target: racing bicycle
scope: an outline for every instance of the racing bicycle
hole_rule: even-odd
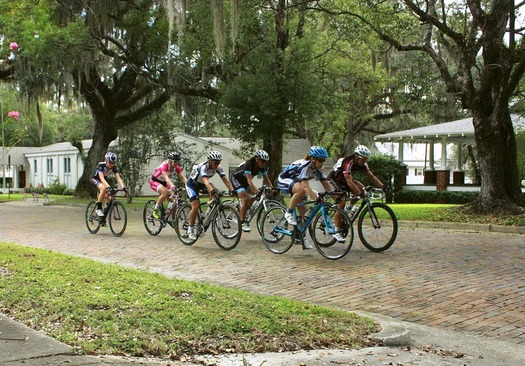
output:
[[[376,201],[384,200],[384,192],[380,189],[367,186],[365,189],[366,195],[362,200],[359,206],[357,201],[351,210],[346,210],[353,224],[357,219],[357,231],[360,239],[364,246],[371,251],[376,252],[381,252],[386,250],[392,246],[396,239],[398,231],[398,223],[396,215],[390,207],[385,203]],[[350,199],[354,199],[359,198],[350,196]],[[345,229],[342,224],[342,230]]]
[[[280,189],[266,186],[262,186],[257,190],[256,194],[251,198],[255,200],[246,213],[245,221],[248,225],[255,219],[259,233],[262,234],[261,227],[262,220],[264,213],[268,211],[272,207],[280,207],[284,201],[282,197]],[[240,201],[237,197],[233,199],[222,201],[225,203],[231,203],[234,208],[240,213]]]
[[[159,234],[162,230],[162,229],[168,225],[173,228],[175,228],[175,223],[176,213],[183,199],[183,195],[180,190],[178,190],[174,187],[170,192],[169,201],[166,211],[162,205],[160,208],[161,216],[158,218],[154,218],[153,211],[157,202],[156,200],[149,200],[145,205],[143,211],[143,222],[146,230],[150,235],[155,236]]]
[[[95,234],[99,231],[101,227],[108,225],[114,236],[120,237],[125,231],[127,224],[127,213],[125,207],[120,201],[116,199],[119,192],[125,192],[123,197],[127,197],[128,193],[128,189],[119,189],[110,187],[107,191],[105,197],[106,204],[103,210],[105,216],[99,217],[96,212],[97,207],[95,199],[88,203],[85,214],[85,220],[87,228],[91,234]]]
[[[188,235],[189,219],[191,208],[191,204],[187,202],[181,204],[176,214],[175,225],[175,230],[180,241],[186,245],[192,245],[196,242],[197,238],[202,237],[209,227],[211,226],[213,237],[216,244],[223,250],[232,250],[238,245],[241,235],[241,223],[238,211],[230,204],[221,201],[223,194],[213,190],[210,195],[211,199],[207,202],[201,202],[199,206],[199,211],[195,223],[194,231],[196,235],[196,239],[191,239]]]
[[[290,225],[284,216],[286,211],[285,207],[273,207],[268,210],[263,217],[262,222],[262,238],[267,249],[276,254],[282,254],[287,252],[291,248],[293,244],[302,244],[305,249],[305,237],[308,230],[310,232],[313,242],[318,252],[325,258],[334,260],[344,257],[349,251],[353,243],[353,228],[349,217],[344,211],[335,205],[327,201],[328,196],[332,196],[337,197],[345,194],[342,192],[321,192],[317,200],[312,200],[299,203],[297,206],[301,206],[315,204],[303,223],[299,218],[297,214],[297,207],[294,211],[294,217],[298,223],[297,226]],[[345,230],[338,233],[343,237],[344,241],[337,241],[333,236],[337,233],[334,223],[335,219],[335,215],[340,215],[341,225]]]

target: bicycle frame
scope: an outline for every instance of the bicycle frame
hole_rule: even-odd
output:
[[[259,216],[259,213],[263,208],[266,212],[269,208],[268,202],[273,200],[267,197],[267,192],[275,191],[280,192],[278,188],[263,186],[259,188],[259,189],[255,196],[250,197],[254,199],[251,206],[247,211],[245,220],[249,225],[253,219]],[[231,201],[234,207],[240,212],[240,208],[241,202],[237,195]],[[253,209],[253,205],[257,204],[257,208]]]
[[[366,209],[372,213],[374,212],[370,208],[374,200],[380,199],[381,201],[384,197],[384,192],[380,189],[375,188],[368,186],[364,188],[368,194],[365,198],[362,199],[357,211],[351,216],[349,215],[351,222],[354,223],[356,219],[360,216],[361,212]],[[374,226],[379,225],[377,218],[373,213],[372,217],[374,221]],[[354,196],[350,196],[350,199],[356,197]]]

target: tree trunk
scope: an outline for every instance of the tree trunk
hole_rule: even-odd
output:
[[[75,196],[83,198],[96,197],[97,189],[91,182],[91,178],[99,162],[104,161],[104,156],[108,149],[110,143],[117,138],[117,131],[111,127],[114,123],[111,121],[106,121],[104,117],[98,116],[94,112],[95,123],[97,127],[94,130],[94,135],[92,141],[92,145],[85,160],[85,164],[82,176],[80,178],[77,184],[75,192]]]
[[[263,149],[268,152],[270,157],[268,177],[274,186],[276,186],[278,176],[282,170],[283,160],[282,162],[283,154],[283,148],[284,144],[283,133],[282,129],[276,129],[272,135],[264,139],[263,144]]]
[[[478,152],[479,169],[481,178],[481,184],[480,193],[477,199],[467,206],[467,209],[477,213],[490,214],[504,213],[509,214],[515,214],[524,211],[517,206],[523,206],[525,203],[519,183],[519,176],[517,166],[516,139],[509,111],[506,107],[505,110],[486,116],[479,112],[473,111],[473,121]]]

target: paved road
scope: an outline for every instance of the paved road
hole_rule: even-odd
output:
[[[393,247],[384,253],[372,253],[365,249],[357,239],[349,254],[341,260],[331,261],[322,258],[315,250],[305,251],[296,246],[283,256],[268,252],[255,232],[244,235],[238,247],[230,252],[223,251],[214,244],[210,233],[191,247],[181,245],[172,229],[166,230],[156,237],[149,236],[143,227],[139,210],[130,211],[127,231],[121,238],[114,238],[107,227],[94,236],[85,228],[83,208],[75,207],[42,206],[27,202],[0,204],[0,240],[12,242],[139,268],[182,279],[202,281],[263,294],[276,295],[349,310],[359,310],[381,314],[401,320],[448,330],[459,331],[474,335],[481,335],[525,346],[525,235],[448,231],[437,229],[401,229]]]

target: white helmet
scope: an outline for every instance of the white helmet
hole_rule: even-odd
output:
[[[269,154],[264,150],[259,150],[255,152],[254,156],[262,160],[267,161],[269,160]]]
[[[209,153],[208,151],[207,158],[209,160],[214,160],[221,161],[222,159],[222,154],[220,152],[216,151],[210,151]]]
[[[359,145],[355,148],[354,152],[358,155],[363,157],[368,158],[371,156],[371,152],[366,146],[362,145]]]

